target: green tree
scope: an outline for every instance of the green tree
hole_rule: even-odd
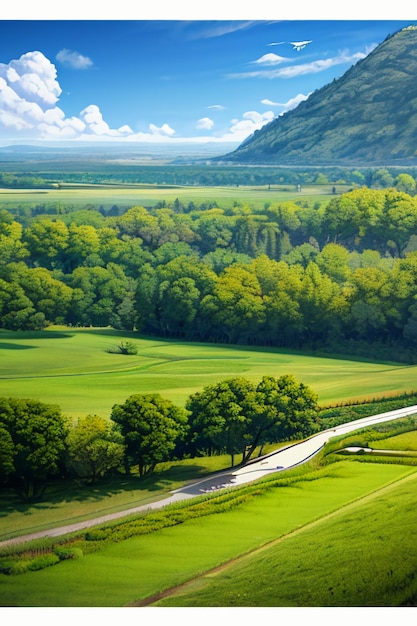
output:
[[[117,404],[112,407],[111,419],[117,424],[124,439],[125,447],[125,465],[127,471],[137,464],[140,477],[153,471],[158,463],[169,460],[179,440],[184,438],[187,432],[187,413],[183,408],[175,406],[171,401],[163,398],[158,394],[137,394],[129,397],[124,404]]]
[[[22,262],[19,263],[9,264],[8,269],[9,280],[15,285],[21,287],[26,295],[32,303],[36,312],[42,314],[47,322],[60,324],[65,321],[72,299],[72,289],[60,280],[56,279],[50,270],[41,267],[29,268]]]
[[[272,443],[305,438],[319,430],[318,417],[318,395],[309,387],[297,381],[293,375],[283,375],[277,379],[271,376],[264,376],[256,388],[255,403],[256,409],[251,418],[249,430],[251,441],[246,453],[245,460],[250,458],[257,446]]]
[[[211,294],[207,295],[201,302],[202,314],[208,319],[219,334],[226,335],[228,342],[234,342],[256,336],[258,329],[265,319],[265,314],[261,286],[252,266],[236,264],[226,268],[218,278]]]
[[[6,211],[0,210],[0,268],[4,268],[9,262],[16,262],[27,257],[29,253],[26,247],[22,242],[23,228],[21,224],[13,220]]]
[[[401,257],[403,255],[411,236],[417,232],[417,197],[413,198],[406,193],[394,190],[388,190],[385,194],[385,202],[384,211],[379,224],[379,235],[382,240],[387,243],[390,248],[394,248],[397,256]]]
[[[49,477],[58,472],[63,459],[68,428],[66,420],[57,406],[42,403],[38,401],[29,399],[0,398],[0,425],[8,434],[13,443],[13,458],[8,461],[13,463],[13,470],[9,470],[9,477],[22,497],[27,500],[31,499],[42,494],[45,488]]]
[[[69,463],[79,476],[87,478],[93,482],[109,473],[112,469],[116,469],[123,464],[124,454],[123,438],[110,421],[96,415],[88,415],[78,419],[75,425],[71,426],[67,439]]]
[[[23,240],[26,243],[31,256],[31,260],[32,264],[42,266],[48,269],[61,268],[65,262],[65,254],[68,244],[69,233],[66,224],[61,220],[53,220],[42,218],[35,222],[29,227],[24,230]]]
[[[78,267],[72,273],[69,279],[69,284],[73,291],[73,298],[69,318],[69,322],[97,326],[106,326],[116,324],[120,329],[121,319],[117,312],[118,308],[129,294],[133,301],[133,297],[131,280],[126,276],[122,268],[116,264],[110,262],[107,267]],[[122,314],[131,318],[131,314],[126,310]]]
[[[190,396],[187,401],[186,408],[190,413],[189,419],[190,427],[190,439],[195,449],[210,453],[228,453],[231,457],[231,465],[234,465],[235,455],[241,453],[244,460],[248,436],[250,420],[256,410],[254,386],[244,378],[233,378],[205,387],[202,391]]]
[[[410,175],[405,173],[401,173],[395,178],[394,183],[395,188],[399,191],[405,192],[410,195],[414,195],[416,192],[416,180]]]
[[[0,421],[0,483],[6,484],[9,478],[14,473],[14,454],[15,454],[13,442],[10,434],[3,424]]]
[[[86,224],[77,225],[73,222],[68,229],[68,243],[65,256],[65,271],[69,273],[78,266],[86,265],[90,265],[89,260],[97,258],[100,248],[100,240],[98,232],[94,226]]]
[[[3,329],[14,330],[39,330],[48,325],[44,314],[36,311],[32,302],[25,294],[23,289],[17,284],[0,279],[0,325]]]
[[[158,316],[162,332],[171,335],[177,335],[186,336],[190,334],[193,322],[197,314],[200,300],[200,291],[196,288],[195,281],[191,278],[185,277],[181,277],[171,282],[165,281],[159,285],[159,299],[160,303]]]

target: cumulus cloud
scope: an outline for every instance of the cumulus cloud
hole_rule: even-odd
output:
[[[111,129],[108,124],[104,120],[98,105],[90,105],[80,112],[80,118],[85,124],[86,130],[93,135],[96,135],[110,137],[119,137],[124,134],[132,132],[128,126],[122,127],[122,129]]]
[[[168,124],[164,123],[161,127],[157,127],[156,125],[152,124],[148,125],[150,130],[152,135],[155,135],[169,137],[175,134],[175,130],[172,129]]]
[[[72,51],[67,49],[63,49],[57,53],[56,58],[59,62],[74,69],[85,69],[93,65],[92,60],[88,57],[84,56],[76,51]]]
[[[207,117],[203,117],[205,118],[202,118],[197,121],[196,128],[200,129],[209,130],[214,126],[214,121]]]
[[[15,138],[18,134],[24,141],[33,139],[52,140],[105,141],[122,139],[129,142],[202,142],[240,142],[274,118],[274,114],[271,110],[264,113],[249,110],[239,118],[232,119],[228,126],[210,136],[205,136],[186,138],[177,136],[175,131],[167,122],[160,126],[149,124],[148,132],[134,132],[128,124],[114,129],[105,121],[98,105],[89,103],[77,116],[67,117],[58,104],[62,90],[57,79],[56,66],[39,51],[25,53],[18,59],[6,64],[0,62],[0,134],[2,138]],[[209,117],[204,117],[197,121],[198,128],[206,131],[213,129],[214,123]],[[223,105],[215,104],[208,108],[223,110]]]
[[[9,93],[9,102],[13,91],[13,98],[16,100],[25,100],[31,103],[37,104],[43,109],[53,105],[57,102],[62,91],[56,79],[57,74],[55,68],[41,52],[36,51],[24,54],[17,60],[13,60],[8,64],[0,63],[0,75],[4,80],[3,89],[7,86]]]
[[[40,51],[33,51],[22,55],[19,59],[13,60],[8,64],[0,63],[0,131],[3,136],[14,136],[18,130],[24,138],[49,139],[61,139],[108,137],[124,137],[134,132],[126,125],[118,129],[111,129],[103,119],[98,105],[88,105],[78,116],[66,117],[64,112],[57,105],[62,90],[57,80],[57,72],[55,67]]]
[[[272,121],[275,117],[273,111],[268,111],[264,113],[260,113],[256,111],[248,111],[243,114],[242,119],[232,119],[230,127],[228,131],[222,135],[222,140],[230,142],[241,142],[256,131],[263,127],[266,124]]]

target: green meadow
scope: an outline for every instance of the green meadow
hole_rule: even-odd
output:
[[[52,328],[44,331],[32,332],[0,331],[0,395],[38,399],[43,402],[58,404],[64,413],[74,417],[93,413],[108,417],[114,404],[123,402],[132,394],[157,392],[179,405],[183,406],[189,396],[208,385],[230,377],[242,376],[252,381],[259,381],[263,375],[279,376],[292,373],[299,381],[312,387],[319,394],[319,404],[323,405],[388,396],[416,390],[417,366],[372,362],[317,356],[270,348],[194,343],[146,338],[134,333],[120,332],[109,329],[84,329]],[[137,356],[111,353],[122,338],[129,338],[138,348]]]
[[[98,607],[154,604],[161,592],[192,581],[183,594],[159,601],[164,606],[354,606],[358,603],[388,605],[403,600],[414,583],[406,578],[414,568],[416,555],[414,495],[417,477],[417,469],[393,464],[383,465],[344,460],[320,469],[293,470],[284,477],[266,479],[243,489],[247,495],[239,504],[165,528],[102,546],[78,559],[65,561],[40,571],[28,571],[19,575],[1,575],[0,605],[27,607]],[[215,575],[215,568],[228,565],[222,573]],[[375,571],[379,572],[380,581],[376,580]],[[389,582],[397,584],[391,590]],[[330,587],[338,591],[333,596]]]
[[[417,474],[413,473],[394,484],[363,496],[314,522],[286,534],[262,550],[240,558],[222,571],[201,576],[171,597],[155,602],[153,606],[168,607],[407,607],[417,606],[417,583],[415,575],[417,553],[416,540],[415,493]],[[329,487],[323,480],[317,485],[310,485],[304,503],[307,507],[314,506],[321,488]],[[292,514],[295,503],[290,496],[286,505]],[[341,480],[340,487],[349,489],[350,484]],[[330,487],[328,495],[331,501],[333,494]],[[352,467],[351,478],[358,471]]]

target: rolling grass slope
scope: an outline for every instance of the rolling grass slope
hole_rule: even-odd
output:
[[[417,367],[314,356],[275,349],[178,342],[144,338],[134,333],[119,332],[109,329],[80,329],[57,328],[39,332],[0,332],[0,395],[6,396],[35,398],[44,402],[58,404],[66,415],[77,416],[93,413],[109,417],[113,404],[123,402],[131,394],[156,392],[182,406],[188,397],[205,386],[230,377],[242,376],[257,382],[264,375],[278,376],[291,373],[300,381],[311,386],[319,395],[319,401],[322,405],[336,402],[379,397],[415,390]],[[120,339],[128,337],[138,346],[138,354],[130,356],[108,353],[109,347],[117,346]]]
[[[189,606],[268,606],[293,605],[306,606],[319,600],[325,607],[343,598],[351,606],[364,598],[363,589],[371,587],[376,566],[380,566],[383,580],[394,570],[398,593],[393,600],[404,599],[400,585],[405,582],[409,591],[411,586],[404,577],[414,570],[417,543],[415,539],[415,494],[417,469],[393,464],[383,465],[344,460],[321,469],[296,474],[296,482],[288,482],[288,476],[268,481],[269,487],[232,508],[143,535],[108,545],[75,561],[65,561],[41,571],[12,576],[0,575],[0,606],[76,607],[148,605],[154,595],[190,581],[196,586],[189,595],[163,601],[164,605]],[[235,568],[224,571],[222,582],[213,595],[207,582],[221,580],[209,572],[246,554],[245,565],[239,560]],[[340,591],[333,597],[329,590],[331,586]],[[339,563],[343,566],[343,581],[338,573]],[[292,590],[298,594],[304,584],[304,595],[290,595]],[[392,566],[394,550],[398,556]],[[379,596],[380,605],[386,598]],[[262,588],[269,592],[262,596]],[[260,485],[249,488],[259,490]],[[387,596],[388,606],[392,598]]]
[[[205,576],[180,593],[155,603],[156,606],[204,607],[208,606],[223,607],[388,607],[417,605],[417,579],[415,566],[417,555],[416,539],[415,492],[417,475],[415,473],[397,484],[373,493],[354,503],[340,508],[334,513],[289,534],[263,551],[242,558],[218,574]]]

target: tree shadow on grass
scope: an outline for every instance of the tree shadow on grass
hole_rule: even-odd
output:
[[[41,499],[23,502],[13,489],[4,489],[0,495],[0,517],[5,517],[14,512],[19,512],[25,515],[30,515],[37,511],[56,509],[64,502],[77,502],[81,503],[95,502],[99,503],[118,494],[125,492],[137,491],[137,501],[141,499],[141,491],[143,491],[143,499],[149,499],[149,492],[164,494],[178,487],[180,483],[186,483],[210,475],[205,466],[196,464],[184,465],[179,463],[160,470],[143,477],[133,474],[129,475],[119,474],[90,483],[82,479],[66,480],[58,480],[50,481]],[[127,502],[126,509],[130,506]]]
[[[35,348],[36,346],[25,345],[19,344],[15,344],[4,342],[0,342],[0,350],[23,350]]]

